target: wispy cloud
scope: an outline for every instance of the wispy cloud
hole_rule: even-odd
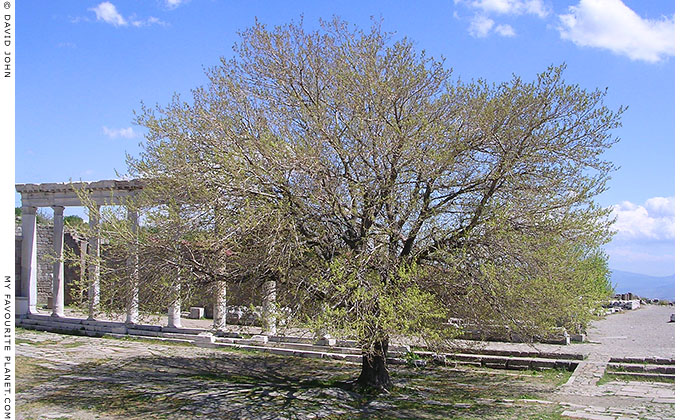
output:
[[[634,262],[656,263],[663,262],[673,262],[675,258],[674,253],[651,253],[646,250],[640,249],[630,246],[615,246],[608,249],[607,250],[608,255],[612,258],[623,261]]]
[[[482,38],[487,36],[496,23],[491,19],[482,15],[478,15],[471,19],[470,25],[468,31],[472,36]]]
[[[479,10],[485,13],[508,15],[520,15],[529,14],[538,16],[543,18],[549,15],[549,10],[544,4],[542,0],[471,0],[469,1],[455,0],[455,4],[464,3],[471,8]]]
[[[640,205],[627,201],[614,205],[612,209],[617,219],[613,227],[622,238],[660,240],[675,239],[675,202],[674,197],[656,197],[646,200],[644,204]]]
[[[488,36],[489,34],[494,33],[504,37],[511,37],[515,36],[515,31],[511,25],[503,24],[498,24],[492,19],[484,15],[476,15],[471,19],[468,31],[472,37],[483,38]],[[456,12],[454,15],[458,20],[459,18]]]
[[[568,7],[568,14],[559,15],[560,23],[559,30],[561,38],[571,41],[579,46],[602,48],[628,57],[633,60],[640,60],[650,62],[657,62],[668,56],[675,56],[675,25],[674,18],[646,19],[641,17],[628,7],[620,0],[581,0],[577,5]]]
[[[102,21],[115,26],[126,26],[129,24],[117,10],[115,6],[111,3],[106,1],[101,3],[94,8],[88,9],[96,14],[97,20]]]
[[[93,8],[87,9],[95,13],[97,21],[101,21],[117,27],[129,26],[138,27],[142,27],[154,25],[160,25],[164,26],[168,24],[156,17],[139,18],[135,15],[133,15],[128,18],[124,18],[113,4],[107,1],[106,1]],[[71,20],[73,23],[77,23],[81,21],[88,21],[88,19],[80,18]]]
[[[128,139],[135,138],[137,135],[131,127],[123,128],[110,128],[103,125],[103,133],[112,139],[119,138],[126,138]]]
[[[500,18],[528,15],[536,16],[540,18],[544,18],[550,14],[549,9],[544,5],[543,0],[454,0],[455,5],[460,5],[468,9],[473,16],[469,21],[468,31],[471,36],[479,38],[483,38],[493,34],[505,37],[512,37],[516,36],[516,32],[512,25],[501,23],[497,23],[495,19]],[[453,14],[456,19],[461,20],[456,9]]]
[[[165,0],[165,4],[167,8],[172,9],[176,8],[186,0]]]
[[[153,25],[158,25],[165,26],[168,24],[167,23],[155,17],[150,17],[146,19],[141,20],[136,18],[137,17],[133,17],[130,21],[133,26],[138,27],[148,26]]]
[[[500,35],[506,37],[512,37],[516,35],[514,30],[512,26],[510,25],[504,24],[500,24],[495,27],[494,31]]]

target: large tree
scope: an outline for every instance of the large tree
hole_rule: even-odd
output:
[[[589,308],[607,291],[607,267],[598,247],[609,237],[608,213],[593,201],[604,189],[613,166],[601,156],[615,141],[610,132],[618,126],[621,110],[612,111],[603,104],[604,92],[567,84],[562,77],[566,66],[551,67],[530,82],[517,77],[496,85],[485,81],[453,82],[443,63],[418,51],[410,40],[385,33],[376,21],[369,30],[353,28],[336,17],[316,31],[306,31],[302,22],[268,29],[259,22],[242,33],[233,58],[222,58],[220,64],[208,71],[209,84],[195,90],[189,102],[175,96],[169,105],[141,111],[137,122],[148,129],[142,155],[131,160],[132,175],[149,180],[154,202],[178,202],[176,209],[190,209],[186,217],[202,222],[205,214],[212,229],[195,223],[193,231],[212,231],[227,255],[242,256],[225,262],[246,275],[261,275],[278,281],[283,303],[304,310],[306,320],[358,338],[364,355],[359,384],[384,389],[391,387],[385,356],[391,335],[423,333],[429,338],[452,315],[488,317],[516,328],[535,328],[560,322],[585,322]],[[535,307],[557,297],[569,311],[535,311]]]

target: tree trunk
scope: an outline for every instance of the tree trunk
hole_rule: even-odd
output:
[[[380,391],[389,391],[392,387],[392,383],[389,374],[386,360],[388,348],[388,340],[386,339],[375,343],[373,353],[367,353],[363,355],[362,370],[360,375],[356,382],[359,385],[366,388],[373,388]]]

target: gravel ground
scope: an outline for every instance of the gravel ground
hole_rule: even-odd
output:
[[[240,351],[226,351],[178,345],[166,345],[144,340],[109,339],[66,335],[20,329],[17,333],[17,420],[121,420],[150,419],[186,420],[193,419],[327,419],[331,420],[370,419],[496,419],[556,418],[562,409],[556,402],[530,402],[553,392],[569,376],[563,371],[537,372],[517,372],[488,369],[422,369],[397,365],[391,372],[395,388],[391,393],[376,396],[357,394],[346,384],[360,372],[358,364],[313,359],[295,358]]]
[[[588,330],[588,340],[594,344],[585,344],[588,350],[598,353],[605,353],[612,357],[628,356],[641,357],[654,357],[675,358],[675,322],[669,322],[671,314],[675,312],[675,307],[671,306],[646,305],[636,310],[623,312],[610,315],[593,323]]]

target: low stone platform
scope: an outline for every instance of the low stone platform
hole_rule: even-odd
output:
[[[97,337],[106,335],[119,338],[129,336],[172,342],[185,343],[208,348],[217,348],[228,347],[274,354],[299,357],[333,359],[362,363],[361,349],[357,348],[355,342],[350,340],[337,340],[334,346],[319,345],[314,338],[295,336],[270,336],[260,340],[244,337],[238,333],[220,331],[213,333],[199,328],[172,328],[153,325],[129,324],[113,321],[92,320],[75,318],[57,318],[46,315],[30,315],[16,319],[16,325],[23,328],[43,331],[93,336]],[[464,365],[515,370],[563,368],[572,371],[585,356],[578,354],[569,354],[550,352],[498,349],[483,349],[474,345],[459,348],[455,352],[438,354],[430,351],[416,350],[415,355],[445,366],[460,366]],[[392,343],[389,347],[389,364],[406,364],[406,355],[411,351],[408,345]]]
[[[426,348],[417,340],[398,337],[390,346],[390,364],[412,363],[416,366],[437,364],[449,367],[472,366],[510,370],[562,368],[573,372],[569,380],[544,402],[561,405],[564,417],[588,419],[629,419],[634,418],[665,419],[674,418],[675,396],[675,383],[649,382],[656,380],[672,380],[675,375],[674,323],[667,324],[669,307],[646,307],[634,311],[610,316],[594,323],[589,333],[592,342],[567,346],[546,344],[483,342],[455,340],[453,351],[438,353]],[[303,334],[251,338],[261,330],[248,328],[212,334],[197,319],[195,328],[169,328],[158,325],[130,325],[117,321],[87,320],[73,317],[57,319],[46,315],[31,315],[16,320],[16,325],[28,329],[94,336],[108,335],[118,337],[134,336],[169,342],[180,342],[203,348],[236,348],[245,350],[298,357],[340,360],[353,363],[361,363],[360,350],[352,340],[337,340],[334,346],[319,345],[314,337]],[[420,359],[406,358],[411,348]],[[603,384],[602,379],[608,372],[610,381]]]

